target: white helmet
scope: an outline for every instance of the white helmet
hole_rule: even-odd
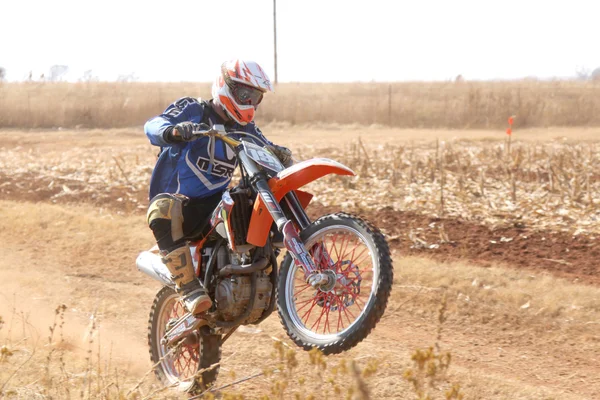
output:
[[[212,87],[212,96],[215,103],[222,107],[226,114],[241,125],[245,125],[254,119],[255,110],[262,100],[263,94],[269,91],[273,92],[273,88],[268,76],[260,66],[254,61],[245,61],[237,59],[228,61],[222,64],[221,69],[221,73],[216,79]]]

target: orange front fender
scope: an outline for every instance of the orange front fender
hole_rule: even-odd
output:
[[[317,158],[298,163],[282,171],[275,177],[271,178],[268,182],[271,190],[277,201],[280,201],[286,194],[328,174],[347,175],[354,176],[355,174],[351,169],[333,160],[322,158]],[[247,238],[247,242],[256,246],[263,247],[266,243],[273,220],[268,210],[261,197],[258,195],[252,213]],[[308,198],[304,192],[299,197],[302,207],[306,207],[312,196]]]

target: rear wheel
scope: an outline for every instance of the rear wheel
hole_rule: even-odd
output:
[[[301,232],[300,236],[320,271],[331,275],[331,284],[318,290],[307,284],[302,268],[295,264],[288,252],[282,264],[278,288],[278,309],[281,321],[290,338],[298,345],[307,350],[316,346],[326,354],[335,354],[352,348],[367,336],[383,315],[391,289],[393,278],[393,268],[388,246],[382,233],[367,222],[355,216],[343,213],[323,216]]]
[[[156,365],[155,372],[158,379],[165,385],[174,386],[177,390],[194,394],[207,389],[216,380],[219,369],[218,365],[197,375],[200,370],[206,369],[219,362],[221,353],[221,335],[212,335],[201,329],[195,337],[189,337],[181,344],[172,349],[166,347],[161,341],[166,331],[169,323],[178,319],[185,314],[184,308],[179,296],[171,287],[163,287],[157,294],[153,303],[150,314],[148,328],[148,341],[152,364]]]

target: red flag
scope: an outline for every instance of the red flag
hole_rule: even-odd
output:
[[[508,118],[508,124],[511,125],[513,124],[514,120],[514,119],[512,116]]]
[[[509,127],[506,131],[507,135],[511,135],[512,133],[512,129],[510,128]]]

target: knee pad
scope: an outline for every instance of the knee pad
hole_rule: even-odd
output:
[[[163,249],[163,246],[171,247],[177,242],[183,239],[183,220],[182,207],[189,199],[182,195],[176,194],[160,193],[151,200],[147,215],[147,221],[155,236],[159,244],[159,248]]]

